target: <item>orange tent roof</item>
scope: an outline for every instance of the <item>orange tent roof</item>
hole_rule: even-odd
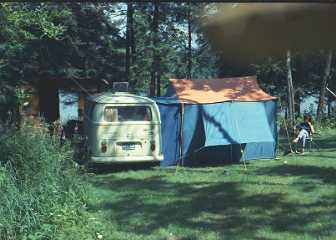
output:
[[[177,96],[182,102],[187,103],[202,103],[200,104],[213,103],[227,101],[259,101],[276,99],[276,97],[271,96],[263,91],[259,86],[257,82],[256,76],[246,76],[248,77],[224,78],[220,79],[202,80],[174,79],[170,79],[171,84],[175,90]]]

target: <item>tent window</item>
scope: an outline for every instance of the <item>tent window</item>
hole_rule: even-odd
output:
[[[115,122],[134,121],[151,121],[152,119],[152,115],[150,107],[146,106],[112,106],[114,107],[109,106],[104,108],[104,117],[105,121],[110,122]]]

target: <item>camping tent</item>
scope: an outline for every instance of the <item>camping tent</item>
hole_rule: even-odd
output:
[[[165,96],[154,99],[158,105],[161,116],[164,160],[160,163],[164,166],[175,165],[179,163],[189,165],[199,164],[210,161],[214,158],[231,161],[258,159],[270,159],[275,157],[277,144],[276,107],[276,98],[267,94],[259,87],[255,76],[248,77],[202,80],[171,79]]]

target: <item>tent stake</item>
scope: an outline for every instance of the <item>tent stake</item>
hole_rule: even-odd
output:
[[[246,161],[243,155],[243,150],[241,145],[240,143],[240,147],[243,160],[244,168],[245,172],[247,170]]]

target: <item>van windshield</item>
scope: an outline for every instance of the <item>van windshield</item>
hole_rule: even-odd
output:
[[[151,110],[149,106],[106,106],[104,110],[104,120],[108,122],[114,122],[133,121],[151,121],[152,119],[152,115]]]

